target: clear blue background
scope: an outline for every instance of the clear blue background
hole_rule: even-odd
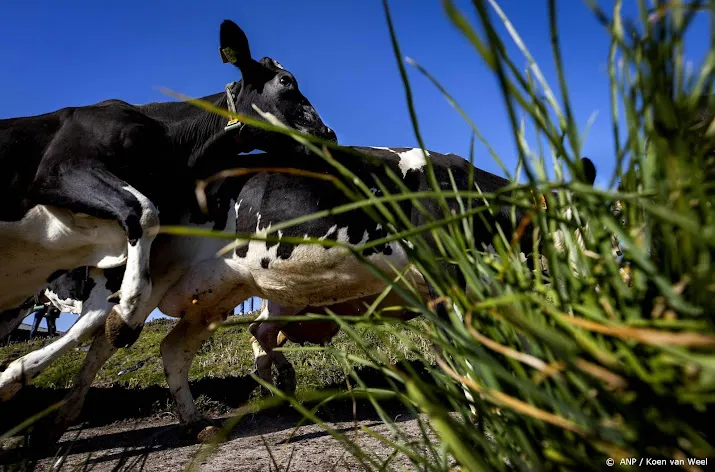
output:
[[[380,1],[356,0],[188,1],[184,0],[162,1],[128,0],[121,2],[27,0],[5,3],[0,18],[0,118],[39,114],[67,106],[83,105],[118,97],[132,103],[169,100],[156,89],[162,86],[197,97],[221,91],[226,83],[239,78],[237,69],[221,63],[218,52],[218,26],[225,17],[233,20],[246,31],[254,57],[272,56],[295,74],[303,91],[344,145],[417,146]],[[411,56],[433,73],[463,106],[511,170],[516,166],[516,149],[497,82],[468,43],[449,22],[438,0],[392,0],[390,4],[403,55]],[[581,153],[594,159],[599,171],[597,185],[606,186],[614,166],[607,72],[608,35],[582,0],[559,0],[558,22],[569,90],[580,130],[585,130],[589,117],[597,113]],[[422,130],[428,149],[469,156],[470,128],[426,78],[408,66]],[[540,0],[503,0],[499,1],[558,96],[557,83],[552,57],[546,3]],[[705,13],[700,14],[688,39],[686,55],[698,67],[709,46],[711,34]],[[483,146],[476,148],[476,164],[485,170],[502,174]],[[512,57],[521,69],[527,64],[511,41],[506,39]],[[635,17],[635,0],[625,0],[624,15]],[[459,1],[472,21],[477,18],[468,1]],[[63,314],[58,327],[65,330],[75,317]],[[610,12],[613,1],[600,1],[603,8]]]

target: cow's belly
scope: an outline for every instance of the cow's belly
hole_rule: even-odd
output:
[[[72,213],[68,211],[42,205],[38,205],[29,211],[23,219],[17,222],[0,222],[0,305],[0,309],[12,308],[23,302],[26,298],[35,294],[46,284],[48,277],[58,270],[68,270],[87,265],[103,268],[118,267],[126,262],[127,243],[125,233],[116,222]]]
[[[324,306],[380,292],[386,284],[344,249],[336,248],[327,249],[316,245],[298,245],[287,259],[278,258],[266,261],[265,243],[251,247],[244,257],[234,256],[230,258],[208,260],[193,266],[165,295],[159,307],[162,312],[176,316],[183,316],[198,310],[214,311],[232,308],[250,296],[259,296],[285,306]],[[404,251],[398,244],[392,244],[392,252],[389,256],[382,253],[367,257],[375,265],[389,274],[394,274],[393,267],[400,271],[407,266],[408,260]]]
[[[268,262],[268,268],[263,267],[248,255],[249,269],[260,296],[285,306],[324,306],[377,293],[384,289],[385,282],[343,248],[327,248],[315,245],[298,245],[288,259],[275,259]],[[392,253],[388,255],[381,253],[369,256],[368,260],[392,277],[396,276],[393,269],[402,270],[408,265],[408,260],[402,248],[397,244],[391,244]]]

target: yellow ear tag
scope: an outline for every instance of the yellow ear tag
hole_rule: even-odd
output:
[[[237,128],[241,128],[239,127],[243,124],[238,120],[234,119],[231,119],[227,124],[224,129],[226,130],[224,131],[229,131],[232,129]]]
[[[224,63],[229,62],[236,65],[237,59],[236,55],[232,48],[228,47],[224,47],[226,48],[220,49],[220,51],[222,60]]]

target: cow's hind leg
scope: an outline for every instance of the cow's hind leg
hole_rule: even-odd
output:
[[[251,340],[250,340],[254,357],[255,372],[258,377],[272,383],[272,363],[270,358],[263,349],[255,336],[252,336]],[[281,331],[277,337],[276,347],[282,347],[288,340],[287,336]],[[270,391],[261,385],[260,390],[260,395],[264,397],[269,395]]]
[[[31,441],[32,447],[40,449],[52,446],[60,439],[69,426],[73,424],[79,416],[83,407],[86,396],[97,373],[106,362],[118,349],[109,342],[104,334],[104,327],[100,326],[96,331],[90,348],[78,373],[75,378],[73,387],[63,400],[63,404],[56,413],[49,415],[41,420],[33,430]]]
[[[295,315],[306,307],[287,307],[275,304],[268,300],[259,317],[249,326],[249,330],[256,340],[259,346],[254,348],[257,375],[264,381],[272,384],[272,379],[270,365],[274,364],[278,372],[276,387],[287,393],[294,394],[296,387],[296,377],[294,367],[281,352],[275,350],[278,345],[278,337],[281,327],[286,323],[270,321],[271,317]]]
[[[99,218],[116,220],[125,231],[128,243],[126,270],[122,281],[120,303],[116,305],[106,324],[106,334],[111,343],[118,348],[132,345],[138,337],[143,325],[144,320],[138,316],[151,293],[151,281],[149,267],[149,258],[151,245],[155,236],[151,229],[159,224],[158,211],[152,202],[136,189],[102,167],[87,168],[75,167],[63,173],[60,179],[47,179],[35,183],[32,192],[33,198],[37,203],[59,206],[75,212],[87,214]],[[101,245],[101,241],[95,244]]]

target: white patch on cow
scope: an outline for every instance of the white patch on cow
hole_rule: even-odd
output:
[[[422,171],[423,167],[426,165],[425,154],[429,157],[429,152],[423,150],[418,148],[416,148],[403,152],[397,154],[400,156],[399,166],[404,178],[409,170],[417,170]]]
[[[44,293],[45,295],[55,307],[64,313],[70,313],[78,315],[82,313],[83,305],[83,301],[69,298],[65,299],[60,299],[58,295],[51,290],[47,288]]]
[[[17,307],[29,297],[39,292],[46,284],[49,276],[59,270],[70,270],[83,265],[105,268],[118,267],[127,261],[127,248],[126,235],[116,221],[96,218],[71,212],[67,210],[51,206],[37,205],[28,211],[20,221],[10,222],[0,222],[0,282],[0,311]]]
[[[378,223],[376,226],[376,230],[379,231],[382,229],[382,225]]]
[[[397,152],[392,149],[387,147],[375,147],[375,146],[370,148],[375,149],[377,149],[390,151],[391,152],[395,153]]]
[[[140,318],[141,306],[145,303],[151,294],[152,282],[149,276],[149,261],[152,243],[155,237],[153,230],[159,225],[158,210],[150,200],[136,189],[131,186],[126,186],[122,189],[134,196],[141,205],[142,211],[140,222],[143,231],[142,235],[136,243],[128,246],[126,269],[121,286],[121,297],[119,305],[119,313],[125,323],[131,327],[137,327],[145,321]]]
[[[325,235],[322,236],[317,239],[321,240],[324,240],[333,234],[337,229],[337,225],[333,225],[333,226],[329,228]]]

